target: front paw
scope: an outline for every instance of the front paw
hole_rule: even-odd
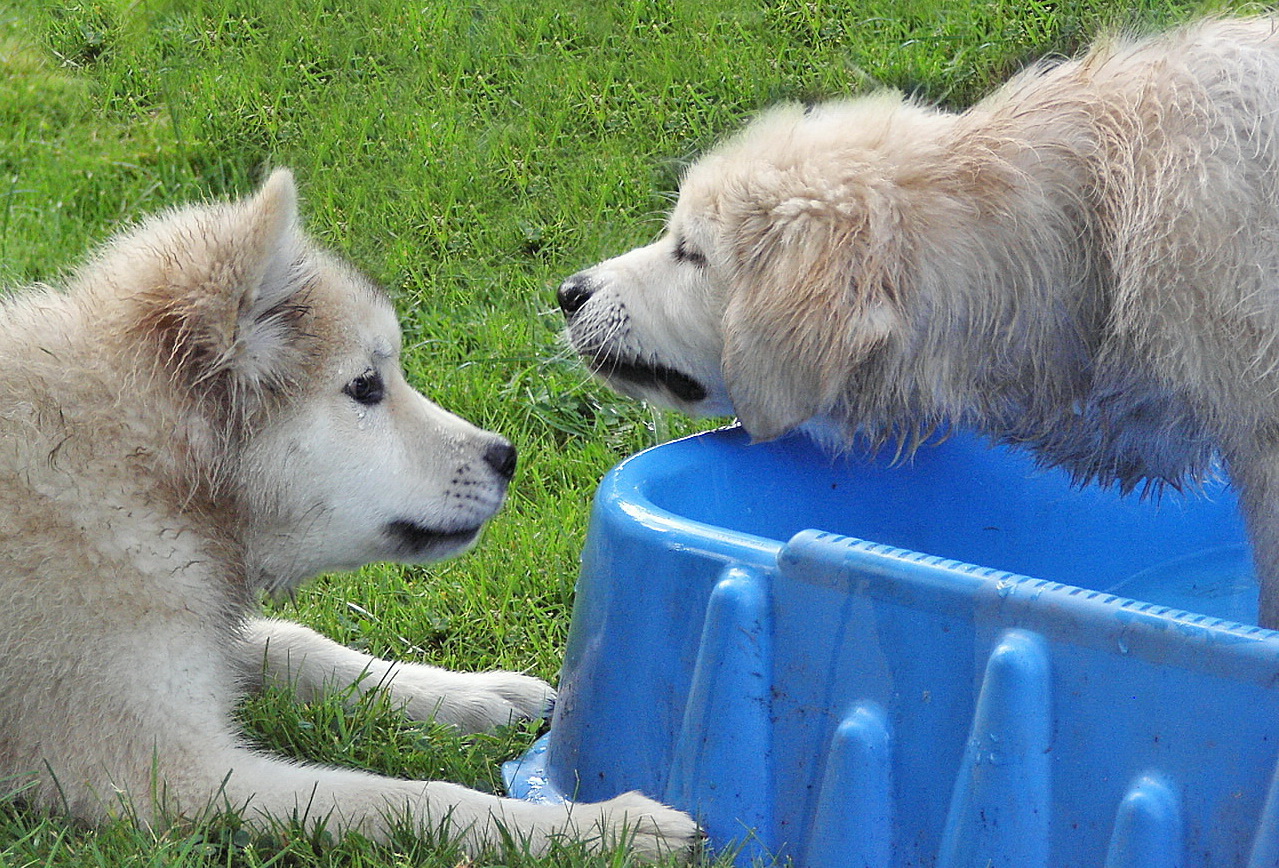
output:
[[[553,709],[557,693],[549,684],[535,677],[507,671],[494,671],[482,673],[443,672],[432,690],[421,692],[409,698],[406,708],[408,714],[417,719],[431,719],[454,728],[463,733],[486,732],[498,727],[525,720],[536,720],[548,717]]]
[[[692,817],[685,813],[661,804],[637,792],[628,792],[607,801],[593,804],[578,804],[573,806],[573,811],[591,813],[599,810],[599,826],[606,843],[625,842],[632,853],[646,861],[675,856],[682,862],[689,860],[698,845],[705,836]],[[580,823],[584,817],[577,817],[576,821]]]

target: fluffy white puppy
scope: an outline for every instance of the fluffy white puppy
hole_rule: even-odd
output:
[[[64,291],[44,288],[17,293],[0,302],[0,589],[7,609],[0,623],[0,775],[32,802],[92,822],[124,809],[149,825],[228,806],[256,823],[272,818],[387,839],[394,820],[455,833],[471,853],[509,837],[543,853],[558,835],[606,842],[626,834],[641,855],[686,851],[699,833],[690,818],[633,793],[600,804],[538,805],[486,795],[451,783],[392,779],[367,772],[288,761],[251,748],[236,727],[234,708],[245,687],[263,679],[295,682],[303,695],[343,685],[385,689],[413,715],[476,731],[543,713],[554,694],[543,681],[515,673],[456,673],[418,663],[385,661],[345,648],[303,626],[259,617],[254,607],[260,591],[288,589],[321,570],[353,567],[375,560],[430,561],[463,552],[502,503],[517,460],[511,444],[444,411],[410,387],[400,369],[400,333],[387,296],[348,266],[310,243],[297,224],[293,178],[281,170],[248,200],[174,210],[119,236],[81,268]]]
[[[939,424],[961,424],[1033,450],[1045,464],[1065,466],[1077,479],[1129,488],[1194,484],[1222,457],[1241,493],[1262,585],[1260,622],[1279,628],[1279,36],[1272,18],[1208,20],[1153,39],[1105,41],[1077,60],[1033,67],[967,111],[951,114],[889,94],[813,107],[785,106],[770,112],[689,168],[663,238],[573,276],[558,291],[571,342],[594,371],[625,392],[698,414],[735,413],[754,437],[765,440],[802,426],[839,445],[860,431],[874,438],[904,437],[908,446]]]

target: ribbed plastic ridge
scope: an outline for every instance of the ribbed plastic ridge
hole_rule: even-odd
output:
[[[892,736],[885,712],[878,704],[869,702],[857,705],[838,726],[831,742],[805,855],[801,862],[807,868],[890,868],[892,853]]]
[[[1182,818],[1179,798],[1160,775],[1143,775],[1134,784],[1120,804],[1104,868],[1181,868],[1183,847]]]
[[[753,830],[769,828],[773,820],[771,751],[772,725],[770,701],[773,661],[768,576],[738,566],[726,569],[710,594],[687,705],[676,742],[666,797],[670,802],[693,807],[694,813],[714,840],[745,840],[741,856],[767,855],[751,836]],[[742,805],[754,806],[754,811],[742,811]]]
[[[1051,673],[1046,646],[1040,635],[1015,628],[1004,633],[989,657],[970,733],[943,834],[938,868],[970,868],[977,865],[993,868],[1049,868],[1049,836],[1051,800]]]

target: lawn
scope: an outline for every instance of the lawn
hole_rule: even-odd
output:
[[[607,468],[638,449],[703,426],[620,399],[588,379],[559,343],[554,287],[576,269],[655,237],[686,161],[755,111],[777,101],[847,96],[885,85],[960,108],[1036,56],[1072,53],[1102,29],[1170,23],[1205,10],[1202,2],[1023,0],[415,0],[241,0],[33,2],[0,6],[0,276],[7,285],[54,280],[115,226],[191,198],[245,194],[271,165],[296,170],[308,229],[387,287],[402,317],[409,379],[436,402],[515,441],[523,457],[508,505],[472,554],[428,569],[378,565],[353,574],[327,575],[272,609],[373,654],[463,668],[515,668],[555,681],[570,621],[576,567],[593,489]],[[253,838],[231,819],[208,827],[145,834],[123,822],[92,832],[32,812],[11,800],[0,804],[0,864],[463,865],[448,844],[406,838],[394,849],[277,835]],[[246,703],[243,718],[263,745],[294,756],[498,789],[497,764],[532,742],[531,726],[465,739],[409,722],[377,700],[349,709],[337,700],[302,706],[275,692]],[[627,865],[624,853],[593,859],[569,852],[543,862],[513,857],[494,865]]]

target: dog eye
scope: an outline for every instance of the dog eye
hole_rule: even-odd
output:
[[[688,263],[700,268],[707,266],[708,262],[704,254],[698,251],[689,248],[684,238],[678,238],[673,253],[673,257],[676,261]]]
[[[371,369],[366,371],[354,379],[343,388],[343,392],[357,402],[366,405],[373,405],[382,401],[384,397],[384,386],[381,376],[377,371]]]

